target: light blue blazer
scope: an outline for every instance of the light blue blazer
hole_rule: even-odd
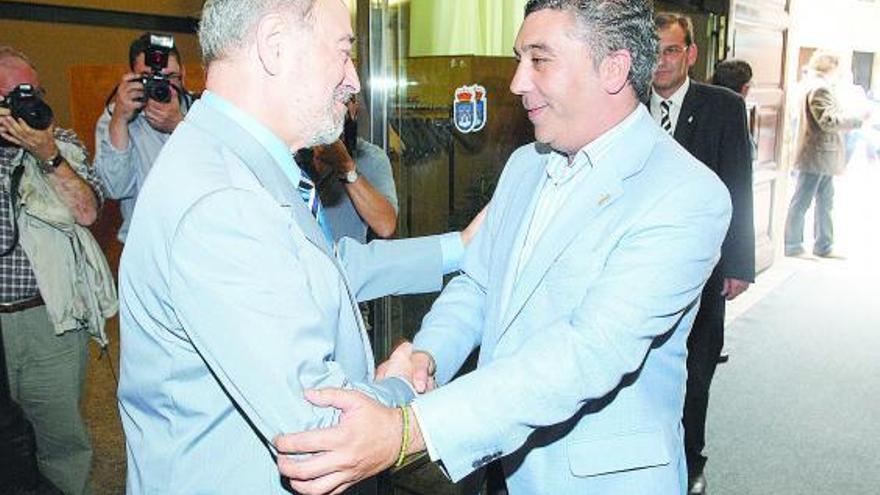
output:
[[[127,447],[127,493],[184,494],[284,493],[271,450],[271,440],[279,434],[332,425],[337,419],[335,410],[314,408],[303,399],[303,389],[333,387],[356,388],[389,405],[409,401],[412,390],[398,378],[373,383],[374,361],[356,302],[391,293],[409,293],[439,290],[442,280],[440,242],[435,238],[361,244],[343,239],[336,257],[298,193],[268,152],[234,121],[202,102],[196,104],[164,147],[141,192],[123,253],[120,271],[121,315],[121,373],[118,394]]]
[[[414,343],[437,360],[440,389],[416,399],[419,420],[449,475],[456,480],[502,456],[511,495],[659,495],[685,493],[686,471],[680,426],[686,376],[686,339],[698,307],[700,292],[719,256],[731,212],[729,193],[717,177],[665,134],[641,106],[636,121],[624,131],[623,144],[614,145],[548,226],[504,301],[505,280],[513,275],[542,183],[549,152],[534,144],[520,148],[511,156],[500,179],[485,224],[466,251],[462,274],[449,284],[426,317]],[[447,384],[470,352],[481,344],[478,370]]]

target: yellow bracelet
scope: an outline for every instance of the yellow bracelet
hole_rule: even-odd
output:
[[[399,407],[402,413],[403,425],[402,440],[398,458],[393,468],[398,468],[402,466],[405,458],[407,449],[409,442],[409,413],[407,407]]]

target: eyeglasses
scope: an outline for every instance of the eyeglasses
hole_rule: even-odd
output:
[[[689,47],[689,45],[671,45],[661,49],[660,53],[660,57],[664,58],[671,57],[677,57],[684,53]]]

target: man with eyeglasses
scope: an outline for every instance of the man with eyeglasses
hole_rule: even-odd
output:
[[[175,45],[170,48],[167,65],[161,71],[170,83],[170,99],[166,103],[149,97],[142,79],[153,74],[146,59],[151,46],[151,33],[145,33],[132,42],[129,49],[129,60],[130,72],[123,74],[110,102],[96,124],[95,167],[106,188],[109,197],[120,200],[120,206],[123,222],[118,234],[118,240],[125,242],[137,196],[150,169],[169,136],[183,119],[192,102],[192,97],[184,88],[184,70],[181,64],[181,56]]]
[[[721,252],[721,258],[703,289],[700,306],[688,340],[687,386],[683,415],[685,452],[688,466],[689,494],[705,494],[706,481],[703,471],[706,461],[703,451],[710,384],[723,347],[725,302],[735,298],[749,287],[755,276],[751,152],[744,99],[728,89],[699,83],[690,79],[687,73],[697,60],[698,50],[694,40],[692,23],[688,17],[675,14],[658,14],[654,19],[660,41],[660,57],[654,74],[649,107],[658,124],[695,157],[716,173],[729,190],[733,209],[731,221]]]
[[[86,150],[72,131],[54,126],[51,109],[43,102],[37,70],[25,55],[11,47],[0,45],[0,185],[0,321],[9,387],[8,398],[18,404],[34,427],[39,471],[66,494],[87,494],[92,452],[88,433],[79,409],[88,360],[89,335],[105,345],[104,321],[117,311],[114,281],[99,247],[86,227],[94,222],[103,197],[101,184],[87,161]],[[23,446],[3,438],[0,447],[5,455]],[[23,468],[22,464],[0,463],[0,474]],[[16,493],[13,489],[0,483],[0,493]],[[2,416],[0,427],[8,427],[7,414]]]

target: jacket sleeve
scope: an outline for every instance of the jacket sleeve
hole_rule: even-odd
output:
[[[396,240],[374,240],[366,244],[362,244],[350,238],[342,238],[336,246],[338,257],[345,270],[352,290],[358,301],[366,301],[389,295],[419,294],[438,291],[442,286],[444,272],[442,248],[443,239],[460,235],[457,233]]]
[[[109,197],[115,199],[121,199],[133,197],[137,194],[135,169],[130,162],[132,158],[132,143],[130,138],[127,148],[123,150],[116,149],[110,141],[109,132],[109,127],[111,116],[106,108],[96,124],[95,135],[95,169],[106,189]]]
[[[431,439],[432,446],[453,480],[461,479],[490,459],[516,451],[536,429],[571,419],[580,409],[600,400],[617,388],[626,375],[638,370],[655,340],[673,329],[698,298],[703,284],[716,262],[730,213],[730,204],[723,187],[716,182],[706,190],[707,181],[693,181],[664,198],[623,237],[606,260],[602,273],[573,312],[558,315],[514,350],[432,392],[415,399],[420,425]],[[422,331],[430,335],[443,331],[445,335],[462,334],[459,339],[466,342],[479,333],[481,303],[467,301],[480,291],[480,272],[465,284],[445,290],[426,319]],[[438,373],[448,374],[438,361]]]
[[[744,102],[741,98],[734,96],[730,99],[728,117],[722,130],[720,144],[718,173],[722,181],[727,187],[730,194],[733,209],[731,222],[722,247],[721,270],[723,278],[732,278],[751,282],[755,281],[755,233],[753,209],[753,189],[751,145]]]
[[[277,205],[255,192],[227,188],[201,198],[185,213],[167,246],[169,291],[175,303],[174,314],[195,350],[239,410],[272,450],[271,440],[283,432],[294,432],[333,425],[338,419],[337,410],[312,407],[303,397],[303,390],[330,387],[356,389],[387,405],[406,403],[414,394],[400,379],[390,379],[375,383],[357,382],[350,379],[335,358],[341,352],[362,352],[358,349],[336,349],[340,329],[339,307],[350,304],[333,269],[329,268],[326,277],[314,276],[314,257],[304,256],[307,246],[296,244],[287,221],[264,221]]]
[[[855,128],[861,125],[861,120],[847,115],[831,89],[826,87],[818,87],[811,92],[808,99],[809,109],[819,128],[826,133],[843,131]]]

